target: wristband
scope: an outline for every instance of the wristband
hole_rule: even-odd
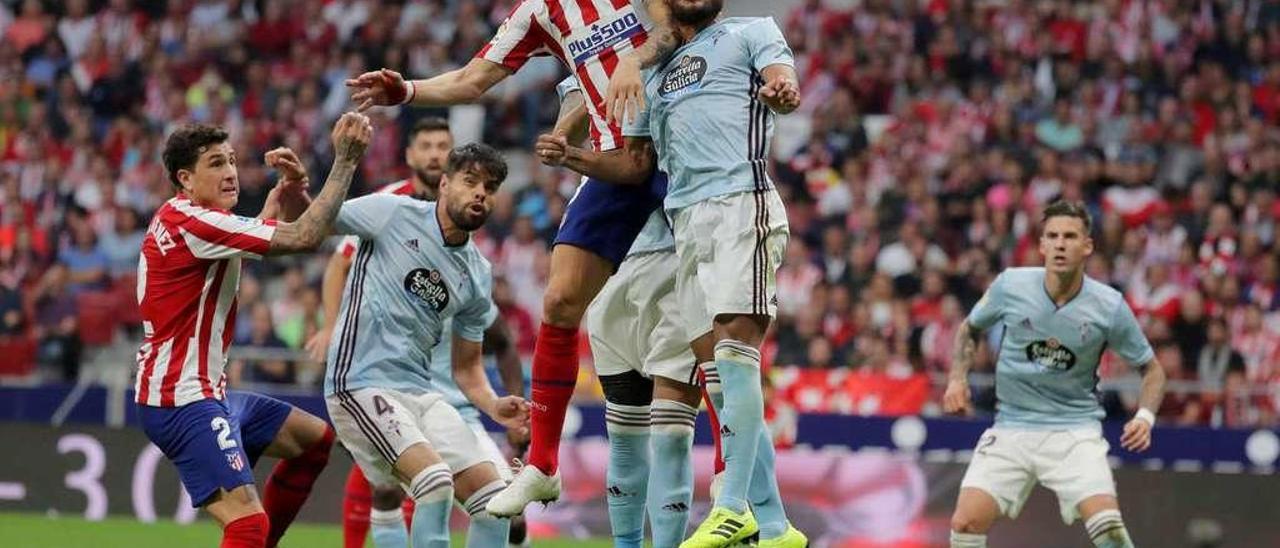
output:
[[[412,103],[412,102],[416,96],[416,86],[412,80],[406,80],[404,86],[405,84],[405,99],[399,104],[406,105]]]
[[[1153,426],[1155,422],[1155,415],[1149,410],[1145,408],[1141,408],[1134,414],[1134,419],[1139,419],[1144,421],[1148,423],[1148,425]]]

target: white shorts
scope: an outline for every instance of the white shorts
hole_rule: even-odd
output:
[[[679,262],[674,252],[653,252],[628,257],[589,306],[586,316],[587,331],[598,375],[614,375],[633,370],[650,377],[655,375],[689,384],[695,384],[695,361],[676,300],[674,274]]]
[[[475,420],[473,421],[465,421],[470,426],[478,441],[480,451],[488,462],[492,462],[497,469],[500,479],[509,483],[513,478],[511,467],[492,436],[484,427],[481,421]]]
[[[1117,495],[1108,456],[1109,444],[1102,436],[1099,427],[1087,427],[1064,430],[1029,430],[994,427],[983,432],[960,487],[980,488],[995,499],[1003,515],[1014,518],[1019,514],[1034,485],[1038,482],[1055,493],[1058,499],[1063,520],[1069,525],[1078,518],[1078,504],[1087,498],[1097,495]]]
[[[414,394],[374,388],[363,388],[351,392],[326,396],[326,405],[339,439],[351,454],[371,484],[383,486],[401,484],[394,472],[394,464],[400,455],[414,444],[425,443],[436,452],[455,474],[478,464],[491,461],[491,457],[483,448],[483,442],[469,424],[438,394]]]
[[[717,196],[674,211],[673,226],[679,263],[676,280],[677,301],[686,321],[689,339],[694,340],[710,331],[715,317],[724,314],[775,316],[777,307],[776,272],[782,260],[789,236],[789,228],[783,203],[775,190],[763,190]]]

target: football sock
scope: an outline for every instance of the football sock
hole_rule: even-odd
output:
[[[531,433],[528,462],[549,476],[557,471],[560,440],[566,411],[576,383],[578,368],[578,330],[559,327],[542,323],[536,343],[532,367],[532,383],[530,413]]]

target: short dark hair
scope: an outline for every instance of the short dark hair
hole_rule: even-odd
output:
[[[1044,209],[1042,223],[1045,223],[1052,218],[1057,217],[1070,217],[1079,219],[1083,223],[1085,236],[1090,236],[1092,228],[1092,221],[1091,216],[1083,203],[1074,201],[1059,200],[1051,204]]]
[[[408,134],[408,139],[411,143],[419,133],[441,131],[451,133],[449,122],[445,118],[434,116],[428,116],[420,119],[413,125]]]
[[[220,127],[203,124],[191,124],[180,127],[168,137],[162,155],[162,160],[168,174],[169,179],[175,187],[181,188],[181,184],[177,176],[177,171],[185,169],[193,169],[201,153],[209,146],[226,142],[229,138],[228,132]]]
[[[498,151],[489,145],[478,143],[473,143],[454,148],[448,156],[446,167],[446,173],[453,175],[465,169],[477,169],[494,178],[497,183],[503,182],[507,176],[508,168],[505,160]]]

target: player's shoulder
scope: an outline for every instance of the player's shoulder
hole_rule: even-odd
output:
[[[1109,285],[1094,279],[1086,275],[1084,278],[1083,293],[1091,296],[1099,301],[1106,306],[1112,307],[1124,300],[1123,293],[1115,288]]]
[[[1006,269],[999,275],[998,280],[1007,286],[1019,286],[1038,283],[1042,284],[1045,276],[1045,271],[1043,267],[1012,267]]]
[[[413,194],[414,188],[412,179],[405,179],[397,182],[390,183],[379,188],[376,193],[384,194],[405,195],[409,195]]]
[[[778,28],[776,22],[772,17],[766,16],[758,16],[756,17],[731,17],[723,19],[719,24],[724,31],[730,34],[739,35],[749,32],[757,32],[764,29],[774,28]]]

